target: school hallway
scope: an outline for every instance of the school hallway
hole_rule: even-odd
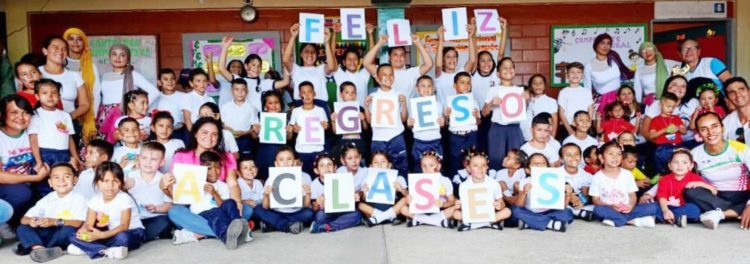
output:
[[[423,226],[408,228],[404,225],[396,226],[386,225],[369,228],[362,226],[328,234],[311,234],[307,231],[297,235],[276,232],[268,233],[254,232],[255,240],[233,251],[228,251],[218,240],[204,240],[200,242],[175,246],[168,239],[149,243],[129,254],[127,259],[120,261],[99,258],[96,263],[179,263],[183,264],[200,263],[323,263],[486,263],[495,262],[516,263],[610,263],[747,263],[747,247],[749,231],[741,231],[737,222],[722,223],[717,230],[709,230],[701,224],[690,224],[687,228],[682,229],[667,225],[658,225],[653,229],[645,229],[628,226],[620,228],[607,227],[598,222],[575,221],[566,233],[544,232],[507,228],[503,231],[488,229],[473,230],[466,232]],[[11,252],[11,244],[6,242],[0,249],[0,263],[33,263],[28,256],[18,257]],[[48,263],[89,263],[88,258],[81,256],[65,256]]]

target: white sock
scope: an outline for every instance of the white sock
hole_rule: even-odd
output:
[[[396,218],[396,214],[392,207],[382,213],[383,219],[384,220],[390,220]]]
[[[444,215],[441,213],[435,213],[433,214],[419,214],[415,215],[414,220],[415,220],[421,223],[430,225],[435,226],[441,226],[441,222],[445,219]]]
[[[725,214],[724,214],[722,209],[718,208],[716,210],[718,213],[720,217],[720,220],[724,220],[725,218]]]
[[[555,221],[554,220],[550,220],[548,223],[546,228],[549,229],[554,229],[554,225]]]
[[[480,223],[472,223],[471,225],[472,229],[476,229],[490,226],[491,223],[487,222],[484,222]]]
[[[581,211],[582,211],[582,208],[577,208],[569,207],[572,211],[575,216],[579,216]]]
[[[384,220],[383,216],[383,212],[377,209],[373,209],[373,212],[370,218],[373,219],[375,219],[376,224],[378,224]]]

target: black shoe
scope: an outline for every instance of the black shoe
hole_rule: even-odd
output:
[[[270,225],[266,223],[263,221],[261,221],[260,224],[260,228],[262,233],[266,233],[270,232],[275,231],[275,230],[272,225]]]
[[[18,242],[12,247],[12,251],[15,255],[20,256],[22,256],[30,254],[30,249],[24,249],[20,242]]]
[[[493,223],[495,224],[490,224],[490,228],[495,229],[499,231],[502,231],[503,229],[503,222],[501,221],[502,222]]]
[[[303,231],[304,227],[304,226],[302,222],[292,222],[287,228],[289,233],[294,234],[298,234]]]
[[[523,230],[528,228],[528,226],[523,220],[519,220],[518,223],[518,228],[519,230]]]
[[[563,221],[555,220],[554,220],[552,224],[552,229],[553,231],[562,232],[566,232],[566,229],[567,223]]]
[[[454,228],[453,221],[445,219],[441,221],[441,227],[452,229]]]
[[[404,223],[405,221],[405,220],[399,217],[398,217],[391,219],[391,224],[394,226],[400,225]]]
[[[365,223],[368,227],[372,227],[376,225],[377,225],[377,220],[374,216],[372,217],[366,218],[364,219]]]
[[[588,222],[589,222],[593,221],[594,215],[595,214],[591,211],[587,210],[581,210],[578,215],[580,218]]]
[[[406,227],[407,226],[409,228],[417,226],[421,225],[420,224],[418,221],[414,220],[409,220],[408,219]]]
[[[471,230],[471,225],[469,224],[470,225],[463,224],[465,223],[460,223],[458,226],[458,232],[461,232]]]

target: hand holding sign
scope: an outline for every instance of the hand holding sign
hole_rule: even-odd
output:
[[[495,205],[492,196],[491,191],[487,188],[483,186],[474,186],[476,187],[460,188],[459,189],[461,199],[462,221],[465,223],[480,223],[495,222]]]
[[[206,183],[207,173],[207,166],[201,166],[175,163],[173,166],[173,173],[176,181],[173,187],[172,193],[173,203],[178,204],[194,204],[203,200],[204,194],[203,188]]]
[[[372,100],[372,106],[373,110],[372,117],[372,127],[382,127],[389,128],[396,127],[396,122],[401,122],[400,115],[398,109],[399,104],[396,99],[388,96],[370,96],[368,100]]]
[[[335,102],[334,107],[336,115],[334,118],[336,127],[336,134],[344,134],[361,133],[361,124],[359,106],[358,102]]]
[[[271,167],[269,170],[269,177],[266,185],[270,183],[272,187],[270,195],[270,207],[274,209],[281,208],[297,208],[302,207],[303,200],[302,185],[302,174],[301,167]],[[305,191],[309,193],[309,189]]]
[[[393,19],[387,21],[387,33],[389,37],[388,39],[388,47],[407,46],[412,46],[411,30],[410,21],[405,19]]]
[[[316,43],[320,44],[324,43],[325,36],[324,29],[324,14],[300,13],[299,16],[299,43]]]
[[[409,212],[413,214],[426,213],[436,213],[440,211],[438,202],[439,198],[440,177],[440,174],[434,173],[429,174],[409,174],[409,180],[410,188],[414,192],[410,195],[409,208]]]
[[[398,171],[397,170],[369,168],[366,180],[367,187],[366,194],[366,201],[372,203],[391,204],[395,204],[395,195],[396,189],[393,185],[396,180]]]
[[[526,120],[526,102],[523,93],[523,88],[517,87],[511,88],[503,88],[499,89],[498,97],[500,100],[500,107],[501,119],[504,124],[516,123],[521,121]]]
[[[474,14],[477,21],[477,29],[476,34],[477,36],[488,35],[492,35],[496,34],[501,33],[501,27],[498,13],[496,9],[475,9]]]
[[[436,98],[435,96],[430,96],[428,97],[423,97],[413,98],[410,100],[411,110],[414,114],[412,118],[414,119],[413,124],[413,130],[414,132],[433,129],[439,129],[438,119],[439,115]]]
[[[365,23],[365,12],[364,8],[340,8],[341,28],[341,36],[342,40],[366,40],[365,29],[363,26]]]
[[[259,138],[260,143],[277,144],[282,144],[286,143],[286,113],[272,113],[262,112],[260,115],[260,121],[261,125],[260,129]]]
[[[468,32],[465,30],[468,23],[467,12],[465,6],[460,8],[450,8],[442,9],[442,16],[443,26],[445,29],[445,40],[449,40],[468,39]]]
[[[549,168],[531,167],[531,188],[529,194],[529,207],[535,209],[557,209],[561,210],[565,208],[565,179],[561,168]]]
[[[470,94],[461,94],[449,97],[448,103],[449,103],[448,107],[450,110],[448,114],[450,118],[449,123],[449,127],[459,127],[473,125],[477,124],[475,116],[477,107],[475,102],[473,98]]]
[[[353,194],[354,190],[353,176],[349,173],[339,173],[335,174],[325,174],[324,181],[325,197],[329,197],[329,199],[323,199],[323,202],[325,213],[352,212],[356,209],[354,207],[355,203]]]

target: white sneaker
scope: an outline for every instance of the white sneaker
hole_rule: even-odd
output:
[[[701,214],[700,219],[703,224],[707,227],[712,230],[717,228],[720,222],[723,217],[723,212],[722,212],[718,210],[711,210]]]
[[[643,217],[635,218],[633,221],[634,226],[638,227],[653,228],[655,227],[655,220],[653,216],[647,216]]]
[[[72,244],[69,244],[67,248],[67,254],[75,256],[84,255],[86,254],[83,250]]]
[[[603,220],[602,223],[603,224],[607,226],[614,227],[615,227],[615,223],[611,220],[605,219],[607,220]]]
[[[173,243],[174,245],[178,245],[186,243],[196,242],[199,240],[195,237],[194,233],[188,230],[183,229],[181,230],[175,230],[174,232],[173,239]]]
[[[245,242],[250,242],[254,240],[252,233],[252,232],[253,231],[249,230],[248,229],[247,234],[245,238]]]
[[[13,240],[17,238],[17,237],[15,233],[11,227],[6,223],[2,223],[4,224],[0,224],[0,238],[3,240]]]
[[[104,253],[104,254],[107,258],[120,260],[126,258],[128,253],[128,248],[126,247],[110,247],[112,248],[107,248]]]

